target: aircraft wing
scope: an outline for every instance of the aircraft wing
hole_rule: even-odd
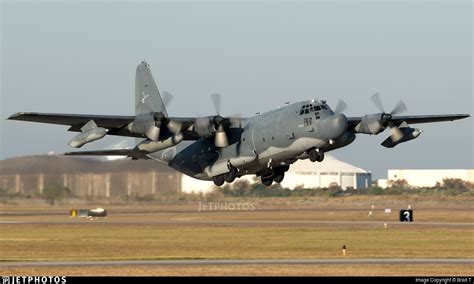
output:
[[[452,121],[462,119],[471,116],[467,114],[449,114],[447,115],[426,115],[404,116],[393,116],[391,121],[398,125],[404,121],[408,124],[415,124],[428,123],[448,121]],[[362,117],[348,117],[349,130],[353,130],[356,125],[360,123]]]
[[[127,128],[128,124],[134,121],[135,116],[124,116],[106,115],[70,114],[48,113],[21,112],[12,115],[7,119],[14,120],[36,122],[63,125],[67,125],[71,127],[67,131],[79,132],[81,131],[81,127],[91,120],[92,120],[96,123],[98,127],[108,128],[107,135],[112,135],[132,137],[144,137],[140,134],[130,132]],[[168,118],[183,124],[182,129],[186,129],[195,122],[195,118],[172,118]],[[196,140],[200,138],[187,131],[183,131],[185,141],[186,140]]]

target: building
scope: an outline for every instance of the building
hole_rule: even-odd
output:
[[[319,163],[314,163],[308,160],[310,159],[296,161],[291,167],[289,171],[285,174],[285,178],[281,184],[284,187],[292,189],[297,187],[310,188],[320,188],[329,187],[335,185],[340,186],[343,190],[350,189],[357,189],[370,187],[372,183],[372,176],[371,172],[341,161],[327,154],[323,162]]]
[[[284,187],[292,189],[299,187],[308,188],[322,188],[336,185],[345,190],[350,188],[357,189],[370,187],[372,183],[372,176],[371,172],[338,160],[332,156],[326,154],[325,160],[321,163],[314,163],[308,160],[300,160],[291,165],[289,171],[285,173],[285,177],[281,184]],[[214,186],[212,182],[203,181],[197,180],[191,177],[183,176],[182,180],[183,192],[209,192],[213,190]],[[240,179],[245,179],[252,183],[256,181],[254,176],[245,176]]]
[[[73,195],[80,197],[99,197],[108,198],[130,196],[163,195],[175,194],[181,191],[181,174],[161,163],[149,160],[132,161],[128,160],[120,160],[105,162],[97,160],[52,156],[34,156],[9,159],[0,161],[0,190],[26,195],[42,194],[44,189],[51,184],[61,185],[68,188]]]
[[[460,179],[469,182],[474,183],[474,169],[392,169],[388,171],[388,185],[391,181],[402,180],[406,180],[409,185],[415,187],[434,187],[437,182],[442,183],[443,179],[446,178]]]
[[[128,196],[136,197],[151,195],[168,195],[180,193],[207,193],[215,189],[213,181],[202,181],[185,175],[159,162],[151,160],[141,160],[135,161],[127,160],[101,161],[97,160],[55,156],[33,156],[9,159],[0,161],[0,190],[26,195],[42,194],[45,188],[52,184],[60,185],[69,189],[73,195],[80,197],[114,198]],[[312,188],[329,187],[335,185],[340,186],[344,189],[353,188],[365,188],[371,185],[371,173],[346,163],[340,161],[327,154],[323,163],[313,163],[308,160],[301,160],[293,164],[285,175],[282,186],[292,189],[297,187]],[[261,181],[253,175],[241,177],[252,183]]]

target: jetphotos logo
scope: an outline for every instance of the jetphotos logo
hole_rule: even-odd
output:
[[[66,277],[64,276],[2,276],[2,283],[0,284],[62,284],[66,283]]]
[[[199,202],[198,212],[220,211],[255,211],[256,209],[255,203],[246,203],[224,202]]]

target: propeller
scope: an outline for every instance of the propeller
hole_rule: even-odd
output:
[[[162,100],[165,107],[169,107],[168,106],[171,102],[173,99],[173,95],[168,92],[164,91],[163,90],[163,95]]]
[[[214,93],[210,95],[214,108],[216,115],[213,116],[201,117],[196,118],[193,127],[195,132],[199,135],[203,137],[209,138],[214,134],[214,145],[219,148],[223,148],[229,146],[228,128],[241,128],[241,119],[240,115],[237,115],[229,117],[222,117],[220,113],[221,109],[221,101],[222,95],[218,93]]]
[[[211,97],[212,103],[213,101],[215,111],[218,116],[220,115],[221,101],[221,96],[223,96],[219,93],[214,93],[210,95]]]
[[[341,99],[339,99],[337,104],[334,110],[334,113],[341,113],[345,110],[347,109],[347,104]]]
[[[181,132],[182,126],[182,122],[175,121],[171,120],[170,119],[166,126],[172,133],[176,135]],[[173,95],[170,93],[166,91],[163,91],[163,95],[162,100],[165,107],[166,108],[167,108],[173,99]]]
[[[160,136],[162,126],[165,121],[168,121],[166,126],[172,133],[176,135],[181,132],[182,124],[183,123],[166,119],[166,111],[162,112],[153,112],[149,111],[151,112],[147,114],[142,114],[136,117],[133,123],[138,126],[133,131],[139,133],[143,133],[143,127],[147,127],[144,133],[147,138],[152,141],[158,141]],[[162,101],[165,108],[172,102],[173,96],[169,92],[163,91],[162,94]]]
[[[151,126],[146,130],[145,135],[148,139],[154,141],[158,141],[160,133],[161,125],[162,124],[161,121],[163,117],[164,116],[160,113],[157,112],[153,114],[152,119],[153,121]]]
[[[221,148],[227,147],[229,144],[227,135],[225,131],[224,122],[224,118],[220,116],[221,104],[221,99],[222,95],[219,93],[214,93],[210,95],[210,96],[214,106],[215,111],[217,115],[214,120],[215,124],[217,125],[216,129],[215,138],[215,146]]]
[[[376,121],[369,126],[370,129],[375,129],[376,127],[380,128],[388,126],[391,132],[391,139],[395,142],[403,138],[404,134],[391,120],[394,115],[404,112],[408,109],[405,104],[401,99],[394,107],[391,112],[387,113],[385,112],[382,101],[379,94],[375,92],[375,94],[371,96],[371,100],[376,107],[382,112],[382,116],[380,121]]]

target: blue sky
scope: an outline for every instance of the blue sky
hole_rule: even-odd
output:
[[[67,144],[74,135],[61,126],[5,121],[6,117],[18,111],[130,115],[134,112],[134,76],[136,66],[144,58],[150,63],[160,89],[175,94],[167,113],[177,116],[193,116],[214,114],[209,94],[219,92],[223,94],[222,115],[239,114],[246,116],[276,108],[284,103],[316,98],[325,99],[334,107],[340,97],[350,106],[345,112],[349,117],[378,112],[368,99],[375,92],[381,93],[387,110],[391,109],[400,98],[408,105],[408,114],[428,114],[473,113],[472,70],[472,1],[361,1],[257,1],[232,2],[202,1],[101,1],[7,1],[1,3],[1,158],[72,150]],[[425,130],[419,138],[390,150],[378,145],[388,136],[388,132],[373,137],[361,135],[351,146],[331,153],[338,158],[374,172],[376,177],[384,177],[388,168],[473,168],[473,118],[451,123],[413,125]],[[84,146],[85,150],[117,147],[134,141],[113,137],[108,137],[100,141]]]

